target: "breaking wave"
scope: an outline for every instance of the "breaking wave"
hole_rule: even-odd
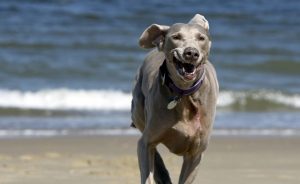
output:
[[[4,90],[0,90],[0,107],[5,108],[33,109],[42,110],[40,109],[51,110],[107,110],[111,111],[116,110],[128,110],[130,106],[131,99],[131,95],[129,93],[125,93],[121,91],[107,90],[82,90],[60,89],[44,89],[46,90],[32,91]]]
[[[118,90],[79,90],[60,88],[62,89],[46,89],[35,91],[24,91],[0,89],[0,107],[2,110],[7,108],[18,109],[49,110],[83,110],[90,111],[88,110],[107,111],[129,111],[131,102],[131,94]],[[300,109],[300,94],[289,94],[276,91],[261,90],[257,91],[221,91],[218,100],[218,107],[228,109],[240,111],[262,110],[291,109]]]

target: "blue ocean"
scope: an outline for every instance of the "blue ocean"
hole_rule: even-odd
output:
[[[214,130],[214,135],[279,136],[300,135],[300,2],[296,0],[281,1],[258,0],[246,1],[232,0],[228,1],[216,0],[164,0],[145,1],[141,0],[34,0],[0,0],[0,138],[11,137],[21,137],[102,134],[137,134],[137,131],[131,128],[130,109],[132,83],[136,72],[148,51],[138,47],[138,38],[145,28],[154,23],[169,25],[178,22],[187,22],[197,13],[203,14],[209,22],[212,41],[212,47],[210,59],[216,68],[220,85],[220,93]]]

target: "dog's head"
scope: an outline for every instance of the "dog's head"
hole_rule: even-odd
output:
[[[139,41],[140,46],[144,48],[152,48],[157,47],[158,51],[164,52],[167,62],[167,67],[171,77],[175,82],[180,84],[185,83],[193,83],[199,76],[199,67],[208,59],[211,43],[209,36],[209,24],[205,17],[201,15],[197,14],[187,24],[179,23],[169,26],[153,24],[146,29],[142,34]]]

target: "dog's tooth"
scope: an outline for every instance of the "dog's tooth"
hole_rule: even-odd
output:
[[[196,71],[194,67],[192,74],[194,75]]]

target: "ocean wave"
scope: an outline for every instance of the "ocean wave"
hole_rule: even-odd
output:
[[[112,111],[129,111],[131,102],[131,94],[118,90],[84,90],[66,89],[63,88],[59,89],[45,89],[37,91],[24,91],[0,89],[0,107],[2,110],[7,108],[20,109],[47,110],[89,110]],[[288,94],[280,92],[264,90],[257,91],[221,91],[219,96],[218,103],[218,108],[225,108],[233,110],[263,110],[286,109],[300,109],[300,94]]]
[[[223,66],[222,67],[230,69],[234,68],[243,70],[259,72],[265,72],[277,74],[293,75],[297,75],[298,77],[299,73],[298,68],[300,68],[300,62],[293,60],[265,60],[267,61],[256,63],[255,62],[244,64],[246,63],[237,63],[239,62],[233,63],[227,63],[225,62],[221,64]],[[249,49],[247,50],[252,50],[250,49]]]

